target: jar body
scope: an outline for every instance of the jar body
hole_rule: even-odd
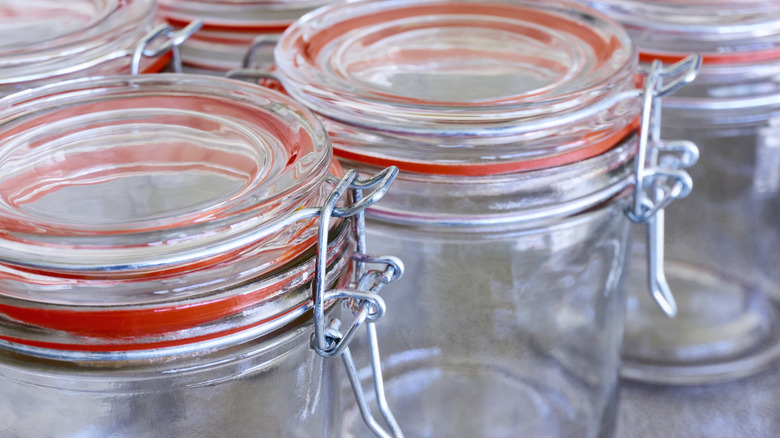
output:
[[[368,240],[372,252],[398,254],[407,266],[403,279],[383,291],[388,310],[380,337],[383,369],[388,400],[407,437],[595,437],[610,436],[614,421],[620,345],[624,306],[621,286],[630,223],[623,212],[630,198],[623,194],[589,211],[537,225],[515,224],[488,227],[416,226],[388,222],[368,214]],[[353,403],[344,414],[344,437],[369,436]],[[385,205],[392,209],[407,188],[402,173],[394,188],[398,189]]]
[[[666,110],[663,138],[683,138],[693,140],[701,150],[699,162],[689,170],[695,188],[687,200],[668,206],[666,216],[666,275],[679,307],[678,316],[670,321],[658,315],[645,293],[644,236],[636,235],[627,284],[629,297],[624,355],[627,376],[643,380],[659,380],[671,383],[693,383],[737,377],[753,373],[763,367],[780,353],[777,341],[780,331],[776,301],[780,296],[780,253],[776,250],[780,244],[780,141],[775,123],[769,120],[758,123],[719,124],[700,118],[685,118],[679,111]]]
[[[608,436],[614,418],[619,346],[622,317],[622,301],[619,288],[629,223],[621,210],[622,202],[604,209],[545,228],[499,233],[454,234],[447,230],[414,230],[370,221],[369,239],[376,252],[400,254],[407,266],[404,280],[386,291],[387,305],[393,312],[385,320],[381,340],[386,385],[391,406],[409,437],[481,436],[590,437]],[[363,427],[354,407],[345,417],[346,436],[366,436],[351,426]]]
[[[255,340],[234,348],[228,353],[222,352],[143,364],[113,363],[80,363],[52,361],[0,351],[0,435],[11,437],[211,437],[220,436],[243,437],[291,437],[334,436],[340,414],[335,412],[338,391],[333,389],[339,362],[320,358],[307,345],[312,326],[305,325],[269,340]]]

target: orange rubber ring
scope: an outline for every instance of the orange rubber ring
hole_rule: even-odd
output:
[[[219,25],[205,23],[201,26],[201,30],[210,31],[226,32],[249,33],[256,33],[260,34],[271,33],[283,33],[289,26],[289,24],[279,25],[255,26],[249,25],[237,25],[233,26]],[[166,17],[166,21],[170,24],[177,27],[185,27],[191,23],[189,21],[176,19],[171,17]]]
[[[171,60],[173,56],[173,54],[169,52],[161,56],[157,59],[151,64],[142,70],[142,74],[154,73],[158,73],[165,69]]]
[[[780,48],[775,48],[771,49],[744,52],[724,53],[702,53],[702,63],[706,65],[748,64],[769,61],[780,61]],[[674,53],[654,52],[640,52],[639,57],[640,62],[648,63],[657,60],[666,63],[675,63],[685,59],[688,55]]]
[[[404,171],[428,174],[462,176],[486,176],[554,167],[569,164],[597,156],[612,148],[638,129],[640,124],[639,117],[621,130],[604,138],[594,141],[587,146],[568,153],[555,156],[529,160],[497,163],[479,164],[443,164],[427,162],[397,160],[393,159],[376,157],[341,149],[334,142],[334,153],[337,157],[381,167],[393,165]],[[597,135],[593,134],[582,140],[586,142]]]

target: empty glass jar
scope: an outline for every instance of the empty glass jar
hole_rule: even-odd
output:
[[[379,262],[365,255],[362,227],[357,229],[362,209],[379,199],[396,173],[392,168],[367,181],[355,180],[355,171],[343,172],[333,158],[326,132],[308,111],[288,98],[262,88],[228,80],[190,75],[139,75],[68,81],[0,99],[0,361],[0,435],[7,437],[206,437],[337,436],[341,417],[335,360],[324,358],[345,347],[354,331],[379,319],[385,308],[373,290],[401,274],[401,265],[391,258]],[[360,313],[343,338],[330,318],[337,317],[346,297]],[[361,274],[357,287],[352,283],[356,272]],[[364,187],[373,191],[358,199]]]
[[[368,173],[392,163],[402,169],[391,194],[367,212],[371,240],[381,251],[401,255],[408,267],[403,279],[387,289],[386,300],[393,311],[381,336],[387,396],[407,437],[608,437],[613,421],[624,308],[621,286],[636,179],[641,220],[646,219],[659,199],[647,197],[649,181],[669,200],[689,190],[682,170],[653,168],[655,176],[638,177],[637,168],[655,163],[655,157],[633,160],[638,152],[645,156],[647,143],[637,133],[643,100],[651,103],[663,93],[659,74],[676,86],[691,77],[691,63],[654,73],[645,81],[650,100],[637,87],[637,55],[626,32],[596,11],[568,2],[506,1],[389,0],[352,2],[327,6],[305,16],[284,33],[276,49],[277,73],[287,92],[321,116],[341,161]],[[345,406],[343,437],[367,436],[354,403]],[[684,165],[682,157],[663,154],[672,169]]]
[[[596,4],[625,25],[639,46],[642,58],[648,66],[653,60],[672,61],[693,52],[703,54],[703,66],[695,83],[663,102],[664,136],[694,139],[701,149],[701,160],[690,172],[697,189],[688,201],[670,206],[667,216],[667,278],[680,307],[678,317],[668,321],[653,312],[638,284],[644,272],[641,254],[633,261],[629,284],[629,309],[623,354],[626,365],[625,375],[635,379],[685,384],[723,380],[751,374],[769,365],[780,355],[780,219],[780,135],[778,131],[780,52],[780,3],[762,1],[665,1],[601,0]],[[633,247],[641,249],[641,240]]]

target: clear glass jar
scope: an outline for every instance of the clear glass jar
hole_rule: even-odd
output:
[[[780,3],[759,1],[665,1],[599,0],[597,5],[625,25],[639,46],[644,62],[677,60],[691,52],[702,53],[704,63],[696,81],[676,95],[663,101],[664,135],[693,139],[701,149],[700,162],[690,170],[696,189],[687,201],[669,207],[667,215],[667,278],[680,307],[678,316],[667,322],[654,313],[637,284],[644,273],[641,253],[631,265],[629,281],[629,311],[623,352],[626,376],[638,380],[679,384],[691,384],[730,379],[754,373],[776,360],[780,354],[780,229],[780,149],[777,113],[780,109]],[[641,250],[641,241],[633,246]]]
[[[636,88],[637,58],[629,37],[617,24],[593,10],[567,2],[503,1],[391,0],[352,2],[320,8],[289,27],[276,48],[277,73],[286,91],[320,116],[330,134],[339,160],[368,173],[391,163],[402,169],[391,194],[367,212],[372,242],[382,252],[398,253],[408,266],[404,278],[387,290],[386,300],[392,309],[381,336],[387,396],[407,437],[608,437],[614,418],[624,303],[620,290],[630,221],[625,213],[633,198],[641,93]],[[366,436],[354,404],[345,406],[344,437]]]
[[[335,436],[340,421],[336,362],[311,351],[310,336],[325,329],[325,318],[338,316],[337,303],[353,289],[353,273],[366,267],[353,261],[361,235],[352,217],[368,202],[350,204],[349,197],[335,194],[348,176],[334,160],[325,130],[308,111],[288,98],[259,87],[218,78],[165,74],[95,78],[58,83],[0,99],[0,222],[0,435],[19,437],[68,436],[90,437],[193,436]],[[373,192],[364,199],[376,200],[382,193]],[[379,304],[382,299],[352,301]]]
[[[151,49],[160,48],[159,40],[152,44],[151,38],[162,29],[155,29],[156,0],[70,0],[66,2],[55,0],[41,0],[33,2],[17,0],[5,0],[0,3],[0,96],[47,83],[88,76],[130,73],[134,64],[138,64],[136,68],[143,72],[157,72],[165,68],[172,56],[166,50],[157,52]],[[133,54],[140,45],[143,53],[136,61]]]
[[[197,70],[224,72],[251,65],[267,66],[273,64],[273,48],[280,34],[293,22],[308,12],[331,1],[329,0],[160,0],[161,15],[172,25],[182,27],[198,19],[203,21],[203,26],[182,48],[182,61],[186,65]],[[250,54],[246,53],[249,47],[253,47]]]

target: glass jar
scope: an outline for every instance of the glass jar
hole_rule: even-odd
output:
[[[280,34],[293,22],[308,12],[331,1],[329,0],[160,0],[160,12],[166,21],[175,26],[183,27],[196,20],[203,20],[203,27],[182,46],[182,62],[194,71],[209,71],[224,72],[253,65],[268,66],[273,64],[273,49]]]
[[[344,163],[369,173],[392,163],[402,169],[391,193],[367,213],[371,241],[382,251],[401,255],[408,267],[404,278],[387,290],[386,300],[393,311],[381,336],[387,396],[407,437],[608,437],[614,418],[624,300],[620,292],[630,220],[625,212],[632,204],[638,168],[654,161],[646,150],[648,130],[637,133],[645,91],[637,89],[637,58],[629,37],[617,24],[595,11],[568,2],[437,0],[355,1],[324,7],[301,18],[284,33],[275,51],[277,74],[287,92],[319,115],[333,139],[336,156]],[[656,71],[645,81],[650,102],[664,92],[657,75],[675,75],[667,85],[674,87],[691,78],[691,62]],[[684,195],[684,171],[655,169],[657,188],[672,197]],[[354,404],[345,406],[344,437],[366,436]],[[663,154],[671,167],[684,164],[671,155]],[[651,201],[640,186],[638,199]]]
[[[629,280],[629,312],[624,345],[625,376],[633,379],[678,384],[691,384],[736,378],[758,372],[780,356],[780,233],[780,149],[777,113],[780,109],[780,3],[760,1],[664,1],[600,0],[597,5],[624,24],[639,46],[642,58],[648,66],[653,60],[672,61],[693,52],[703,55],[703,66],[695,83],[663,102],[664,135],[693,139],[702,149],[701,161],[690,171],[697,188],[688,201],[671,206],[668,212],[667,277],[679,304],[679,314],[671,321],[660,320],[636,285],[644,272],[641,254],[632,262]],[[633,247],[641,249],[641,241]]]
[[[88,437],[215,436],[334,436],[340,423],[336,362],[324,357],[338,356],[361,325],[373,326],[385,310],[375,285],[399,277],[402,267],[395,259],[376,260],[365,255],[362,229],[357,228],[364,208],[380,198],[397,171],[390,168],[369,181],[356,180],[354,171],[344,172],[334,160],[326,132],[308,111],[285,96],[248,84],[210,77],[165,74],[98,78],[63,82],[0,99],[0,222],[0,435],[19,437],[68,436]],[[361,313],[342,338],[335,320],[346,297]],[[386,268],[367,268],[367,263],[386,263]],[[362,198],[362,188],[379,187]]]
[[[155,14],[158,6],[155,0],[70,0],[66,2],[55,0],[42,0],[33,2],[17,0],[0,1],[0,96],[48,83],[81,77],[128,73],[157,72],[165,68],[171,59],[170,49],[176,51],[178,46],[199,24],[177,33],[167,26],[156,27]]]

